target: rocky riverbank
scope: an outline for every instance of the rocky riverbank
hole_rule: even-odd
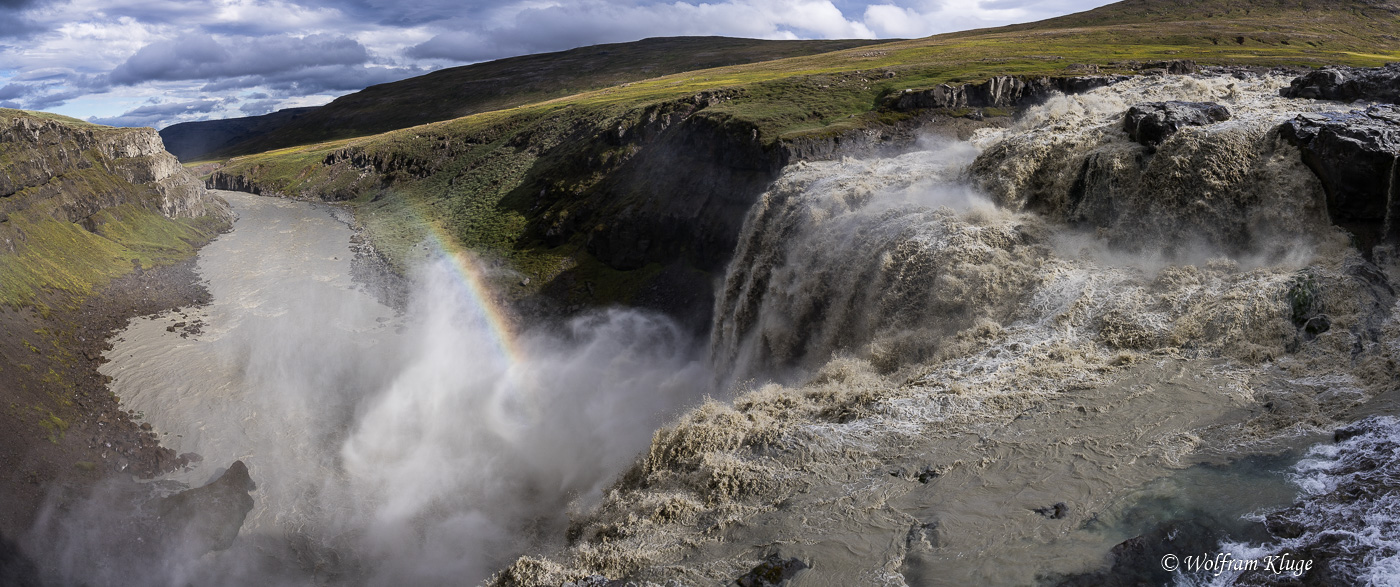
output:
[[[0,161],[5,162],[0,187],[0,392],[0,467],[11,473],[0,479],[0,535],[13,539],[27,530],[42,507],[61,508],[76,501],[100,480],[112,475],[149,477],[179,466],[182,458],[163,447],[137,414],[122,411],[98,369],[109,338],[136,316],[202,303],[208,298],[193,268],[193,253],[230,225],[232,216],[225,201],[211,195],[163,149],[158,135],[150,129],[113,129],[46,114],[0,109]]]

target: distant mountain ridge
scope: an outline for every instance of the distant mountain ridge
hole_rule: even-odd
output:
[[[521,56],[445,69],[397,82],[376,85],[339,98],[317,109],[288,109],[265,116],[175,124],[160,131],[170,151],[184,161],[248,154],[279,148],[368,135],[571,95],[578,93],[681,72],[823,53],[884,42],[890,40],[777,41],[712,36],[650,38],[633,42],[597,45],[556,52]]]
[[[258,116],[191,122],[172,125],[159,132],[167,150],[183,161],[190,161],[272,131],[314,111],[317,107],[283,109],[272,113]]]

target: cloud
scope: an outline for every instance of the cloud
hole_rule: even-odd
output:
[[[806,38],[873,38],[875,34],[863,23],[847,19],[842,11],[828,0],[732,0],[720,3],[633,4],[601,0],[584,0],[576,3],[523,6],[512,12],[501,10],[491,19],[473,26],[468,23],[452,32],[441,34],[408,50],[409,57],[476,61],[529,53],[560,50],[599,43],[627,41],[650,37],[689,35],[717,35],[777,39]]]
[[[38,95],[26,99],[26,105],[29,109],[38,110],[43,110],[58,107],[65,104],[69,101],[91,93],[80,89],[73,90],[61,91]]]
[[[862,21],[881,37],[913,38],[948,32],[988,27],[1020,22],[1029,22],[1093,8],[1108,3],[1101,1],[1067,0],[980,0],[971,2],[929,2],[904,5],[893,3],[871,4],[866,7]]]
[[[254,116],[266,114],[275,111],[282,100],[271,99],[266,100],[260,100],[246,103],[239,107],[239,111],[249,116]]]
[[[104,118],[93,117],[89,118],[89,122],[111,126],[154,126],[165,121],[175,118],[188,118],[196,114],[205,114],[213,111],[217,107],[223,104],[222,100],[206,99],[185,102],[156,104],[138,107],[119,116]]]
[[[43,30],[42,26],[25,16],[25,12],[37,4],[37,0],[0,0],[0,38],[26,38]]]
[[[33,92],[33,87],[26,84],[14,83],[10,83],[0,87],[0,100],[11,100],[25,96]]]
[[[152,80],[193,80],[284,73],[314,66],[363,64],[370,59],[365,46],[350,38],[318,34],[299,38],[283,36],[257,38],[226,47],[207,34],[186,34],[174,39],[154,42],[142,48],[110,73],[110,81],[117,85],[129,85]]]

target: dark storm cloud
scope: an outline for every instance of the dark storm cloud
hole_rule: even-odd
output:
[[[322,34],[303,37],[274,36],[252,39],[226,47],[208,35],[190,34],[171,40],[154,42],[142,48],[111,72],[110,79],[113,84],[126,85],[155,80],[163,81],[213,79],[243,76],[260,76],[280,74],[315,66],[363,64],[369,60],[369,54],[365,47],[353,39]]]
[[[32,86],[26,84],[10,83],[0,87],[0,100],[13,100],[30,94],[34,91]]]
[[[193,101],[142,106],[115,117],[103,118],[90,118],[90,122],[112,126],[153,126],[164,121],[174,118],[188,115],[209,113],[225,102],[220,100],[208,99]]]
[[[19,11],[0,6],[0,38],[26,38],[44,29],[39,25],[21,15]]]

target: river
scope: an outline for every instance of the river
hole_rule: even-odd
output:
[[[1359,256],[1327,218],[1320,184],[1272,128],[1298,113],[1344,106],[1283,100],[1269,75],[1136,79],[1032,108],[1007,129],[984,129],[967,141],[929,140],[898,156],[791,164],[751,211],[717,297],[712,340],[698,342],[666,317],[624,308],[592,310],[546,330],[513,332],[482,290],[471,260],[438,250],[414,273],[407,311],[392,312],[350,279],[351,233],[344,208],[226,193],[239,217],[234,229],[201,251],[198,271],[209,281],[212,305],[135,320],[108,352],[112,389],[175,450],[203,458],[169,478],[195,487],[242,459],[258,484],[254,509],[235,548],[178,564],[175,576],[231,585],[251,576],[264,583],[467,584],[502,570],[521,584],[559,584],[595,574],[692,585],[732,581],[771,555],[810,564],[793,585],[1048,584],[1101,569],[1115,544],[1184,522],[1205,528],[1202,548],[1227,547],[1220,536],[1265,541],[1258,518],[1298,496],[1284,469],[1368,399],[1393,389],[1394,300],[1377,267]],[[1130,104],[1164,100],[1215,101],[1229,106],[1233,119],[1181,133],[1151,150],[1126,138],[1121,117]],[[1331,330],[1304,330],[1324,317]]]

